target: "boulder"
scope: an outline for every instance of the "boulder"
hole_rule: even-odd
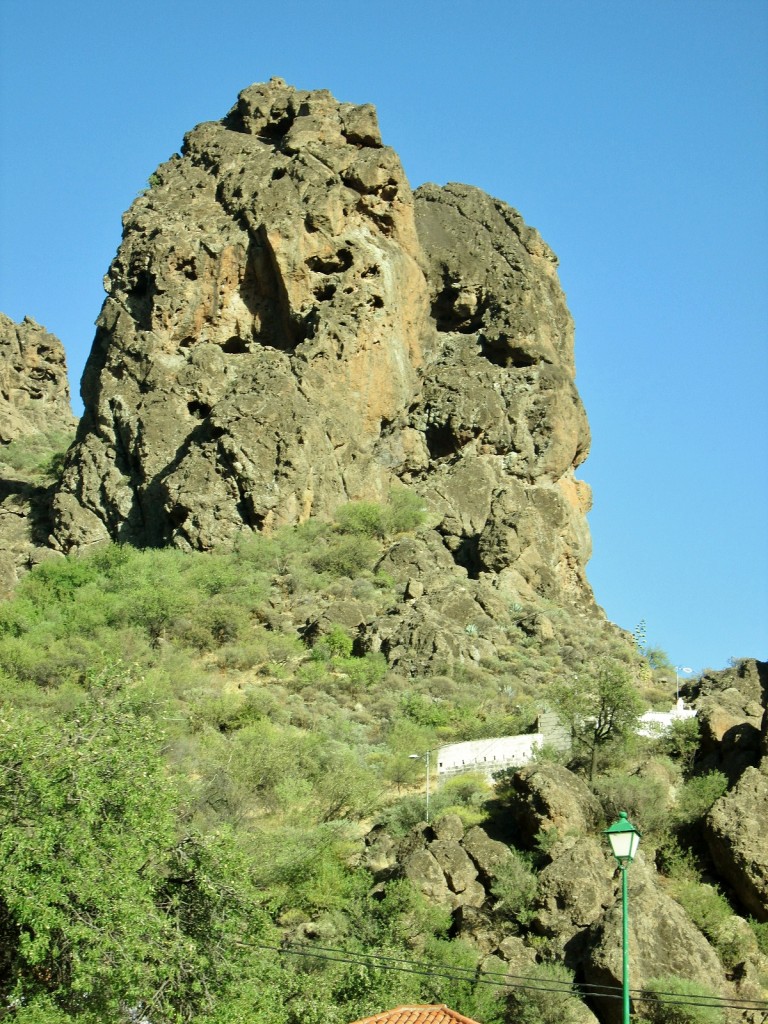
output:
[[[36,466],[68,446],[74,435],[76,420],[72,413],[64,350],[60,341],[28,316],[19,324],[0,313],[0,600],[9,597],[19,579],[29,568],[54,555],[48,544],[51,486]]]
[[[556,940],[559,947],[564,950],[578,936],[602,917],[610,901],[609,882],[615,863],[603,844],[593,837],[588,836],[577,839],[572,845],[563,845],[554,860],[540,872],[538,882],[538,889],[531,926],[537,933]],[[572,949],[569,956],[573,958]]]
[[[599,802],[583,781],[563,766],[553,763],[542,762],[518,770],[510,776],[509,813],[515,833],[515,844],[527,848],[534,848],[537,834],[556,829],[558,836],[590,834],[602,820],[602,812]]]
[[[706,671],[699,680],[689,684],[688,691],[697,710],[700,729],[700,747],[697,764],[700,771],[715,770],[724,772],[731,783],[735,783],[747,767],[756,767],[763,755],[764,733],[764,714],[768,701],[768,664],[754,659],[742,659],[723,671]]]
[[[745,770],[735,787],[714,804],[706,819],[704,833],[711,855],[719,873],[727,882],[746,911],[760,921],[768,921],[768,850],[766,846],[766,822],[768,818],[768,763],[765,772],[751,766]]]
[[[629,914],[629,963],[632,990],[639,990],[654,978],[672,976],[698,982],[712,989],[723,976],[722,964],[713,949],[682,908],[659,887],[653,867],[646,863],[641,852],[628,870]],[[620,872],[616,869],[613,884],[606,877],[605,892],[611,904],[589,931],[586,942],[582,945],[580,966],[586,985],[607,986],[620,990],[622,983],[622,918]],[[593,1002],[602,1024],[621,1024],[622,1015],[621,999],[595,998]]]

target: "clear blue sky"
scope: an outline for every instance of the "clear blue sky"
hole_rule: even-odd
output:
[[[0,309],[17,320],[29,314],[64,340],[75,394],[103,296],[101,280],[120,241],[120,218],[157,164],[179,148],[184,133],[198,122],[221,118],[244,86],[276,75],[301,88],[328,88],[341,100],[376,104],[385,141],[399,152],[411,183],[459,181],[475,184],[515,206],[555,249],[577,330],[578,383],[593,430],[593,451],[580,473],[593,487],[591,583],[610,619],[631,630],[644,618],[649,642],[666,648],[675,664],[722,668],[732,656],[768,657],[768,3],[763,0],[411,0],[376,4],[333,0],[217,0],[140,0],[118,5],[88,0],[4,0],[0,7]]]

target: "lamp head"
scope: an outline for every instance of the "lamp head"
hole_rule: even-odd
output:
[[[608,838],[614,855],[621,867],[625,867],[629,863],[633,861],[637,851],[641,834],[637,829],[628,819],[626,812],[621,811],[618,820],[603,832]]]

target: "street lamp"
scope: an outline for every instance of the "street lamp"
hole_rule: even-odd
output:
[[[607,836],[614,855],[622,872],[622,919],[623,981],[623,1009],[622,1024],[630,1024],[629,975],[629,936],[628,913],[627,867],[634,859],[641,835],[634,825],[629,822],[626,812],[621,811],[619,819],[602,833]]]
[[[426,764],[426,823],[429,824],[429,812],[430,790],[430,752],[428,749],[424,755],[416,754],[409,755],[409,759],[425,760]]]
[[[675,671],[676,685],[676,699],[679,700],[679,674],[682,673],[688,674],[692,673],[693,669],[687,666],[674,666]]]

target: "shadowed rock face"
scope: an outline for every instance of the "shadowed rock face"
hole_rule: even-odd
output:
[[[82,385],[85,413],[55,506],[55,541],[65,552],[110,538],[133,543],[208,549],[245,529],[263,530],[328,514],[347,499],[382,499],[398,479],[423,496],[452,560],[472,578],[488,577],[512,598],[545,597],[592,605],[583,569],[590,549],[585,517],[590,491],[572,475],[588,451],[588,425],[574,385],[572,325],[557,278],[555,256],[513,209],[471,187],[426,185],[413,195],[396,154],[382,144],[373,107],[338,103],[327,91],[300,92],[275,79],[246,89],[223,121],[200,125],[186,136],[182,153],[161,166],[124,218],[124,239],[106,278],[107,295]]]

